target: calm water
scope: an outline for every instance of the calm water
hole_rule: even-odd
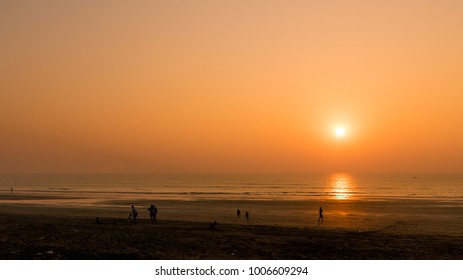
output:
[[[120,199],[147,197],[158,200],[309,200],[313,199],[322,200],[375,200],[418,199],[463,202],[463,175],[352,175],[344,173],[338,173],[327,175],[228,175],[224,176],[214,175],[67,175],[0,175],[0,191],[4,194],[10,194],[10,188],[13,187],[15,195],[42,196],[43,203],[50,197],[61,196],[73,199],[74,203],[87,201],[92,202],[112,201]]]

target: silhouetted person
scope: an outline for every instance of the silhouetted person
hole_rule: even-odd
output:
[[[131,213],[129,216],[129,221],[132,216],[133,219],[134,224],[136,224],[138,213],[138,211],[134,206],[133,204],[131,207],[132,208]]]
[[[158,212],[157,208],[153,205],[152,205],[146,210],[148,210],[150,214],[150,218],[152,223],[154,222],[155,224],[157,221],[157,212]]]
[[[10,194],[13,194],[13,188],[11,186]]]
[[[241,212],[239,208],[238,208],[236,212],[238,218],[240,218]]]
[[[320,224],[320,220],[322,223],[324,221],[323,214],[323,210],[321,206],[319,209],[319,217],[318,221]]]
[[[247,211],[245,211],[245,216],[246,220],[249,220],[250,216],[249,212]]]

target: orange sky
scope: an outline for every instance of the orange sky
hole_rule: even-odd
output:
[[[463,1],[216,1],[72,1],[14,1],[0,1],[0,172],[336,172],[463,172]],[[346,136],[338,139],[333,135],[336,125],[346,126]]]

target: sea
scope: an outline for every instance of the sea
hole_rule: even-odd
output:
[[[0,189],[5,194],[20,194],[26,196],[33,196],[46,198],[59,197],[71,199],[74,203],[101,202],[106,200],[129,199],[133,197],[148,197],[160,200],[193,201],[216,200],[288,200],[292,201],[315,200],[361,200],[366,201],[408,199],[463,202],[463,174],[426,175],[395,174],[354,175],[347,173],[335,173],[331,174],[285,175],[225,175],[171,174],[167,175],[137,174],[0,174]]]

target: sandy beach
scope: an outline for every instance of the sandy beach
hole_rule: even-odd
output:
[[[100,208],[65,207],[2,203],[0,214],[0,259],[324,259],[463,259],[463,248],[462,219],[449,207],[435,207],[417,202],[350,202],[343,205],[326,203],[326,221],[318,226],[316,212],[304,217],[285,220],[270,219],[272,212],[264,209],[282,210],[286,203],[237,201],[229,202],[200,201],[195,202],[161,201],[156,204],[160,211],[158,224],[150,224],[144,201],[138,201],[140,215],[137,225],[127,222],[129,207],[123,201],[124,207],[114,209]],[[249,222],[230,213],[226,218],[218,204],[234,211],[231,204],[238,204],[253,210]],[[388,214],[388,208],[403,209],[394,215]],[[214,230],[209,227],[214,220],[219,222]],[[314,207],[321,202],[304,202]],[[372,214],[367,216],[359,214],[367,210]],[[95,217],[101,218],[102,224],[95,223]],[[429,211],[423,213],[423,206]],[[217,209],[209,212],[203,209]],[[193,214],[191,209],[197,209]]]

